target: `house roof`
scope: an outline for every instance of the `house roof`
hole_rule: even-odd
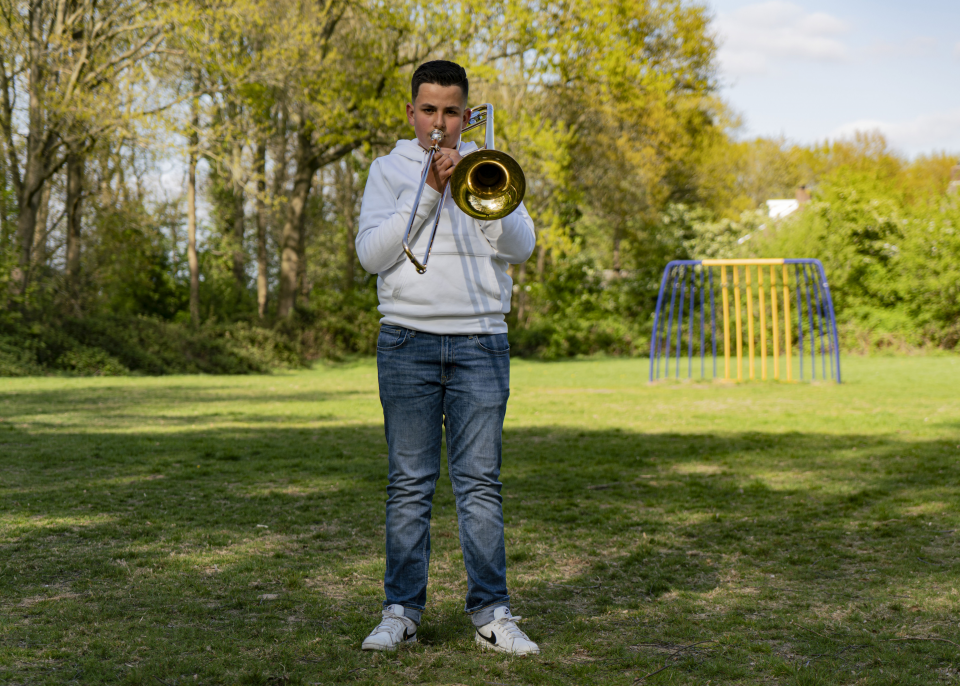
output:
[[[766,202],[768,209],[768,216],[773,219],[781,219],[791,214],[799,209],[800,203],[795,199],[771,199]]]

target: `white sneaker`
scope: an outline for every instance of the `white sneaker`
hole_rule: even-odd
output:
[[[516,623],[523,618],[512,616],[509,609],[501,606],[496,608],[494,612],[494,621],[477,628],[476,642],[484,649],[491,649],[516,655],[540,654],[540,650],[537,644],[530,640],[528,636],[517,627]]]
[[[416,635],[417,627],[416,623],[404,616],[404,607],[394,603],[383,610],[382,621],[371,632],[362,644],[362,650],[370,650],[389,651],[396,650],[400,643],[417,643]]]

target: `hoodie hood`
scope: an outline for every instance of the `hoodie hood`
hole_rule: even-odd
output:
[[[423,162],[425,151],[420,145],[417,139],[400,139],[389,155],[399,155],[405,158],[422,164]],[[472,142],[463,142],[461,146],[461,154],[465,154],[478,149],[478,146]]]

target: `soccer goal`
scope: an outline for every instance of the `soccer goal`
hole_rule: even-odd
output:
[[[675,260],[666,265],[660,286],[654,319],[650,361],[650,381],[672,377],[695,378],[695,370],[699,370],[699,378],[738,381],[770,378],[784,381],[829,379],[841,382],[837,327],[830,290],[822,263],[816,259],[775,259]],[[722,377],[718,369],[718,347],[722,357]]]

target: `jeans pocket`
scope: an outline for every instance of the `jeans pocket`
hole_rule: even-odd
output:
[[[492,355],[508,355],[510,349],[507,334],[484,334],[474,336],[477,346],[483,351]]]
[[[399,327],[381,326],[377,343],[377,349],[381,351],[393,350],[399,348],[406,342],[407,336],[407,330]]]

